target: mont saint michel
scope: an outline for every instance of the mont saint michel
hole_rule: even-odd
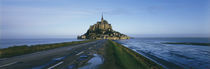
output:
[[[120,32],[113,30],[111,24],[109,24],[107,20],[104,20],[103,15],[102,13],[101,21],[99,21],[95,24],[90,26],[90,27],[84,35],[78,36],[78,39],[109,39],[113,40],[126,39],[130,39],[130,37],[124,34],[121,34]]]
[[[210,69],[210,13],[210,0],[0,0],[1,7],[0,10],[0,69]]]

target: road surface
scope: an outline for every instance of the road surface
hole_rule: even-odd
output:
[[[73,69],[78,68],[83,65],[90,59],[94,56],[92,55],[98,52],[96,51],[102,49],[106,41],[107,40],[98,40],[96,41],[80,44],[74,45],[58,48],[44,51],[36,52],[35,53],[18,56],[12,57],[13,58],[8,58],[0,59],[0,69],[56,69]]]

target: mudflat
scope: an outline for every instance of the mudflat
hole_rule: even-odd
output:
[[[41,51],[29,54],[7,58],[0,59],[0,69],[106,69],[107,67],[113,69],[111,68],[118,69],[129,69],[133,68],[138,69],[161,69],[163,68],[159,65],[144,57],[128,48],[125,47],[113,41],[109,40],[96,40],[89,42],[75,45],[71,45],[43,51]],[[92,64],[88,63],[92,61],[94,63],[98,63],[98,65],[96,64],[90,65]]]

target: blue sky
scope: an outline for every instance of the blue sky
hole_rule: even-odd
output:
[[[0,21],[0,32],[1,38],[73,38],[86,32],[90,25],[92,25],[99,21],[101,17],[101,13],[104,12],[104,17],[108,22],[112,24],[114,30],[115,30],[133,37],[210,37],[210,12],[210,1],[206,0],[1,0]]]

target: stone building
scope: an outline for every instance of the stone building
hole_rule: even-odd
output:
[[[90,28],[88,30],[84,35],[78,36],[78,39],[109,39],[113,40],[126,39],[130,39],[130,37],[129,37],[126,35],[125,35],[113,30],[111,24],[108,23],[108,21],[104,20],[103,15],[102,13],[102,17],[100,22],[99,20],[96,24],[90,26]]]

